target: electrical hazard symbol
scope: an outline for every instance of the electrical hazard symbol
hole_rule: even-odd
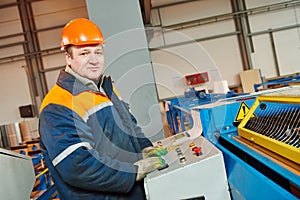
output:
[[[248,105],[244,102],[242,102],[240,106],[237,114],[235,120],[235,122],[239,122],[243,120],[249,111],[250,109]],[[254,113],[253,116],[250,117],[255,117]]]

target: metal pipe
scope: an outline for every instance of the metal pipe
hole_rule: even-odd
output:
[[[59,66],[57,67],[49,68],[41,70],[40,69],[40,73],[43,73],[53,71],[64,69],[66,66]]]
[[[160,47],[150,48],[148,49],[151,51],[161,50],[163,48],[168,48],[181,45],[188,44],[195,42],[207,41],[208,40],[215,39],[219,38],[226,37],[239,34],[241,32],[237,31],[236,32],[232,32],[221,34],[211,36],[207,37],[201,38],[196,39],[182,42],[166,45]]]
[[[18,6],[19,4],[19,2],[13,2],[15,3],[11,3],[0,5],[0,9],[6,8],[14,6]],[[43,0],[27,0],[26,3],[29,3],[39,1],[45,1]]]
[[[235,18],[232,16],[229,18],[223,18],[211,17],[203,19],[190,22],[187,22],[174,25],[166,26],[160,26],[163,28],[168,31],[169,30],[179,30],[183,29],[190,28],[202,25],[213,23],[229,20]]]
[[[13,2],[15,3],[11,3],[0,5],[0,9],[2,9],[10,7],[19,5],[19,3],[17,2]]]
[[[273,33],[271,30],[269,33],[271,45],[272,52],[274,57],[274,61],[275,65],[276,73],[277,76],[280,76],[280,69],[278,61],[278,57],[277,56],[275,44],[274,40]]]
[[[19,42],[11,43],[3,45],[2,46],[1,44],[0,49],[4,48],[8,48],[9,47],[23,45],[27,43],[26,41],[23,41]]]
[[[252,59],[247,56],[249,55],[247,47],[247,41],[245,37],[244,38],[245,34],[244,32],[248,30],[244,30],[243,26],[243,22],[241,18],[242,17],[235,17],[234,19],[235,27],[237,31],[241,31],[241,34],[238,34],[237,37],[238,42],[239,46],[240,53],[241,59],[243,66],[243,70],[246,70],[250,68],[249,60]],[[238,0],[231,0],[232,11],[235,12],[239,11],[240,9]]]
[[[158,9],[158,13],[159,21],[160,25],[162,25],[162,21],[160,11],[160,9]],[[165,30],[161,29],[163,33],[162,34],[163,43],[165,46],[166,41],[165,40],[165,36],[164,31]]]
[[[25,60],[25,57],[36,55],[37,56],[45,56],[57,54],[62,53],[58,46],[57,48],[55,48],[47,49],[36,52],[21,54],[16,55],[7,57],[0,58],[0,64],[8,63],[13,62],[24,60]]]
[[[25,36],[25,41],[27,41],[23,47],[25,53],[34,53],[40,51],[39,43],[38,39],[37,34],[31,32],[36,29],[34,19],[30,16],[33,16],[33,11],[30,3],[26,2],[26,0],[17,0],[19,3],[18,8],[21,22],[22,26],[23,32],[26,32]],[[43,68],[42,60],[40,55],[35,56],[25,56],[26,64],[30,75],[33,79],[33,84],[31,88],[30,88],[32,92],[34,97],[32,101],[36,109],[36,116],[40,116],[39,115],[38,111],[40,103],[39,103],[46,93],[47,88],[46,85],[46,81],[44,75],[39,73],[39,70]]]
[[[289,1],[281,3],[273,4],[265,6],[258,7],[250,9],[238,11],[236,12],[222,14],[210,17],[202,18],[203,19],[194,20],[187,22],[180,23],[166,26],[161,25],[163,26],[160,27],[171,29],[175,28],[176,30],[176,26],[180,27],[183,27],[179,29],[195,26],[197,26],[203,24],[202,22],[204,22],[204,24],[211,23],[218,21],[222,21],[231,19],[234,17],[238,17],[239,15],[246,14],[251,15],[278,10],[281,9],[285,9],[289,7],[298,6],[300,6],[300,1],[298,0],[296,1]]]
[[[65,26],[63,25],[58,25],[60,26],[55,26],[42,29],[40,29],[32,31],[32,33],[36,33],[46,31],[55,29],[62,28]],[[15,43],[11,43],[11,45],[4,45],[0,46],[0,50],[2,48],[12,47],[10,46],[17,46],[25,43],[27,42],[20,43],[22,42],[17,42]],[[1,37],[0,40],[2,39],[11,38],[9,37],[14,37],[22,35],[26,35],[26,33],[19,33],[17,34],[6,36]]]
[[[27,65],[25,65],[21,67],[25,70],[25,71],[27,79],[27,82],[29,87],[29,91],[32,102],[32,104],[33,102],[35,106],[37,104],[35,104],[36,102],[36,97],[35,99],[36,95],[35,96],[34,92],[32,88],[34,88],[34,83],[32,75],[29,71],[29,69]],[[35,108],[37,108],[36,106]]]
[[[66,25],[56,25],[58,26],[46,27],[48,28],[39,29],[32,31],[35,33],[44,32],[42,31],[47,31],[55,29],[60,29],[64,27]]]
[[[245,64],[243,67],[244,70],[248,70],[253,69],[251,57],[251,53],[250,55],[252,44],[252,38],[247,36],[247,35],[250,31],[250,27],[248,19],[248,14],[246,13],[244,14],[243,14],[239,17],[240,21],[241,29],[241,39],[243,40],[244,44],[243,50],[245,54],[245,55],[244,59],[246,60]],[[240,0],[236,2],[238,11],[240,11],[247,10],[245,0]]]
[[[290,29],[299,28],[300,26],[300,24],[296,24],[294,25],[287,26],[271,29],[270,29],[262,31],[253,32],[248,34],[248,36],[253,36],[265,34],[272,32],[275,32],[282,31]]]
[[[47,31],[55,29],[63,28],[65,26],[63,25],[59,25],[57,26],[49,27],[41,29],[33,30],[32,33],[37,33],[45,31]],[[0,37],[0,40],[11,38],[19,36],[23,36],[27,34],[26,32],[21,32],[23,33],[18,33],[10,35],[8,35]],[[1,45],[0,48],[2,48]]]
[[[197,26],[209,23],[213,23],[226,20],[232,19],[234,16],[234,14],[230,13],[225,13],[227,14],[215,15],[217,16],[208,17],[196,20],[194,20],[186,22],[164,26],[163,25],[161,26],[162,28],[171,29],[175,30],[180,29],[196,26]],[[177,28],[178,27],[180,28]]]
[[[151,9],[155,9],[160,8],[168,7],[176,5],[180,5],[181,4],[193,2],[198,1],[202,1],[200,0],[183,0],[183,1],[171,3],[157,6],[152,6]]]
[[[37,60],[38,64],[36,69],[39,74],[39,80],[38,84],[40,84],[42,89],[39,98],[40,96],[40,100],[45,96],[48,91],[48,88],[46,78],[44,74],[40,74],[39,71],[44,68],[43,60],[41,55],[37,55],[35,59]],[[35,29],[37,31],[34,17],[30,20],[29,20],[31,24],[31,30],[34,44],[35,48],[35,51],[41,51],[40,45],[40,41],[39,41],[37,32],[34,32]],[[30,15],[30,16],[34,16],[34,13],[31,5],[33,4],[27,0],[28,7],[28,11]],[[33,0],[32,2],[34,2]]]
[[[44,0],[26,0],[27,3],[29,3],[41,1],[46,1]]]
[[[0,41],[1,40],[14,37],[20,36],[24,36],[26,34],[24,33],[15,33],[17,34],[13,34],[0,37]]]
[[[248,39],[249,46],[248,44],[247,47],[248,56],[250,56],[250,52],[253,53],[254,53],[254,46],[253,41],[251,36],[249,36]],[[250,33],[251,33],[251,29],[249,21],[248,14],[245,17],[245,24],[246,22],[245,26],[247,31],[245,34],[246,39],[247,38],[247,34]],[[246,8],[246,4],[245,0],[242,0],[244,8],[244,9],[248,9]],[[251,66],[247,69],[249,69],[253,68],[252,64],[249,65]],[[252,60],[249,57],[250,61]]]

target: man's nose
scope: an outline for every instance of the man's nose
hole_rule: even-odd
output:
[[[89,58],[89,62],[92,63],[98,63],[101,58],[99,55],[95,54],[91,53],[93,54],[90,54]]]

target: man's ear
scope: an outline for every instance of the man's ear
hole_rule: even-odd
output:
[[[65,53],[67,66],[68,65],[72,64],[71,63],[72,58],[70,54],[66,52]]]

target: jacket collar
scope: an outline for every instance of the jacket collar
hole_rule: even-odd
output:
[[[70,92],[72,95],[76,95],[85,91],[89,91],[98,92],[97,88],[95,87],[90,87],[84,83],[76,77],[70,73],[66,72],[66,70],[61,70],[56,84]]]

